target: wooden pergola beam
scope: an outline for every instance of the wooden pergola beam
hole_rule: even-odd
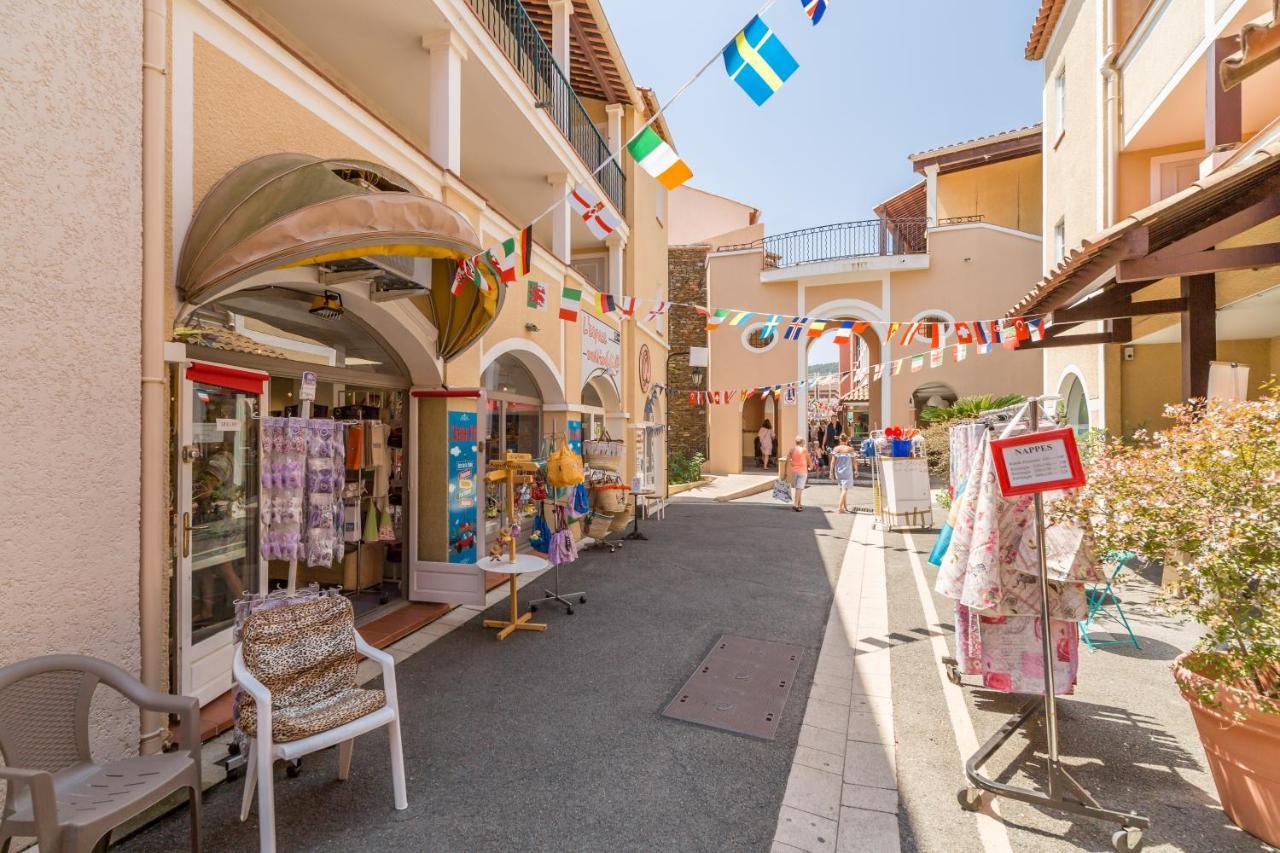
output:
[[[1187,276],[1197,276],[1201,274],[1280,265],[1280,242],[1206,251],[1163,258],[1152,256],[1145,258],[1122,261],[1117,264],[1116,280],[1120,282]]]
[[[1186,300],[1179,298],[1170,298],[1135,302],[1131,300],[1117,301],[1092,300],[1074,308],[1060,310],[1053,313],[1054,322],[1076,321],[1081,322],[1174,313],[1178,313],[1186,309]]]
[[[588,38],[577,14],[568,15],[572,34],[582,47],[582,52],[606,95],[609,103],[623,103],[626,99],[620,98],[609,76],[605,71],[594,51],[592,43]]]

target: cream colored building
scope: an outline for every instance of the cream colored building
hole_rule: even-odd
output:
[[[341,583],[354,597],[362,620],[410,601],[482,601],[486,578],[458,555],[481,554],[498,521],[485,518],[485,494],[450,516],[448,497],[458,483],[448,440],[474,441],[483,460],[512,450],[543,454],[559,433],[608,431],[626,443],[622,475],[662,492],[666,324],[583,309],[577,323],[558,319],[562,288],[651,300],[664,294],[667,236],[667,192],[627,157],[608,159],[657,109],[652,94],[635,86],[598,0],[426,0],[419,2],[316,0],[137,0],[55,4],[10,33],[0,65],[7,98],[0,142],[9,162],[30,166],[0,196],[0,232],[11,256],[2,274],[4,385],[10,439],[4,452],[10,557],[1,576],[0,664],[55,650],[105,656],[155,686],[211,702],[230,689],[232,601],[286,578],[287,564],[259,557],[259,417],[297,407],[315,377],[314,405],[365,422],[383,464],[348,461],[348,473],[394,530],[396,541],[355,544],[332,567],[299,570],[299,582]],[[486,265],[487,295],[472,282],[449,294],[458,260],[499,244],[536,219],[529,279],[545,285],[546,307],[529,308],[525,277],[505,289]],[[621,223],[605,242],[592,236],[564,196],[584,185]],[[116,754],[138,744],[138,720],[128,708],[111,705],[100,733]],[[142,749],[158,749],[163,720],[142,720]],[[312,311],[341,302],[338,317]]]
[[[1271,0],[1042,0],[1026,48],[1026,57],[1044,66],[1044,268],[1041,283],[1007,309],[1012,313],[1051,311],[1055,322],[1044,358],[1043,390],[1063,397],[1073,424],[1121,433],[1162,425],[1164,405],[1208,392],[1223,393],[1220,382],[1235,378],[1231,364],[1247,367],[1247,393],[1257,395],[1260,385],[1280,370],[1280,208],[1280,64],[1273,64],[1279,32]]]
[[[868,365],[927,352],[927,340],[899,346],[900,333],[888,339],[888,322],[930,320],[943,324],[945,346],[956,343],[952,323],[1000,317],[1009,303],[1035,277],[1042,254],[1039,216],[1041,171],[1040,130],[1034,126],[914,154],[909,159],[922,180],[876,208],[877,219],[824,226],[770,236],[744,205],[696,191],[673,195],[672,223],[687,222],[686,202],[704,222],[728,222],[734,230],[720,236],[689,230],[680,236],[708,245],[705,297],[711,307],[728,307],[757,312],[745,326],[724,325],[709,334],[709,365],[706,387],[714,392],[794,382],[807,376],[809,338],[800,343],[783,339],[782,330],[766,341],[759,334],[767,314],[872,323],[861,335]],[[914,423],[918,409],[928,401],[977,394],[1029,393],[1039,388],[1039,354],[1017,357],[1000,349],[979,358],[971,346],[966,361],[955,363],[950,349],[942,366],[886,376],[864,389],[867,422],[871,429]],[[753,455],[753,439],[764,418],[770,419],[785,449],[794,435],[806,432],[808,387],[795,394],[763,401],[759,397],[706,407],[710,452],[707,470],[718,473],[738,473]]]

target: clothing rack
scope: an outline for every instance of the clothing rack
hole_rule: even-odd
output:
[[[1049,578],[1045,549],[1043,494],[1034,493],[1034,521],[1040,585],[1040,626],[1044,687],[1043,695],[1031,699],[999,728],[966,762],[965,774],[970,784],[957,791],[958,804],[966,811],[977,811],[981,805],[983,792],[1064,812],[1117,823],[1122,827],[1111,836],[1112,848],[1119,853],[1129,853],[1141,849],[1143,831],[1150,827],[1149,819],[1132,811],[1124,812],[1101,805],[1061,764],[1055,687],[1054,656],[1049,599]],[[981,769],[1016,732],[1027,727],[1038,711],[1043,713],[1047,746],[1047,790],[1037,790],[1000,782],[982,774]],[[1029,397],[1025,404],[980,414],[979,420],[992,417],[999,418],[1015,409],[1011,421],[1016,424],[1026,411],[1030,431],[1039,431],[1042,412],[1051,422],[1057,419],[1042,408],[1045,403],[1060,399],[1055,396]],[[956,659],[944,658],[949,677],[955,672],[954,682],[959,683]]]

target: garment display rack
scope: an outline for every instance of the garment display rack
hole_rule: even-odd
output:
[[[1149,819],[1132,811],[1125,812],[1103,806],[1063,767],[1060,761],[1054,666],[1048,663],[1054,659],[1049,600],[1049,577],[1045,548],[1043,495],[1037,491],[1034,496],[1034,527],[1038,557],[1040,589],[1040,626],[1044,687],[1043,695],[1031,699],[996,731],[966,762],[965,773],[969,784],[957,792],[958,803],[966,811],[977,811],[981,806],[983,792],[1055,810],[1120,824],[1121,828],[1111,836],[1112,848],[1119,853],[1132,853],[1141,849],[1143,832],[1150,827]],[[1047,749],[1047,790],[1039,790],[1000,782],[982,774],[981,769],[1015,733],[1026,728],[1037,712],[1043,712]],[[1026,413],[1032,433],[1039,430],[1041,409],[1045,402],[1057,400],[1056,396],[1031,397],[1017,409],[1010,426],[1016,425]],[[957,660],[944,657],[950,680],[960,684]],[[1008,410],[998,410],[984,415],[997,416]]]

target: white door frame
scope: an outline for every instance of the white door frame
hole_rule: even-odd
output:
[[[229,627],[197,643],[192,643],[192,558],[189,529],[192,507],[192,463],[183,458],[184,449],[194,444],[192,399],[195,381],[187,377],[187,365],[201,363],[222,366],[216,362],[197,362],[187,360],[178,362],[178,376],[177,441],[175,445],[175,477],[173,544],[176,565],[175,580],[175,599],[178,693],[197,697],[201,707],[232,688],[233,628]],[[258,553],[251,556],[258,565],[259,593],[266,593],[267,573]],[[269,399],[270,388],[268,379],[257,399],[256,407],[259,417],[263,410],[263,399]],[[261,465],[261,430],[259,430],[258,460]]]

